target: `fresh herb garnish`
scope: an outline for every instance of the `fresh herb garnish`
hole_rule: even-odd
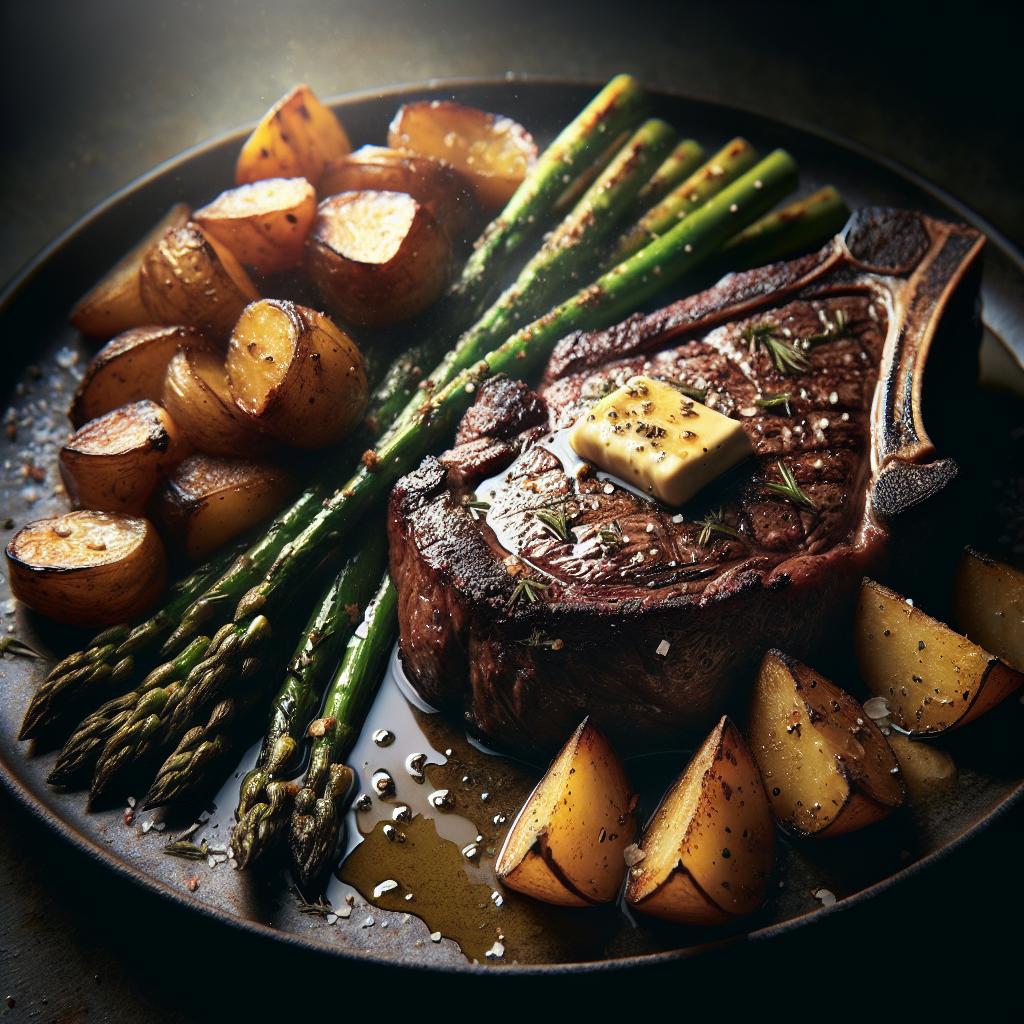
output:
[[[815,344],[834,339],[843,335],[848,327],[848,318],[843,310],[837,310],[831,322],[822,314],[823,331],[803,339],[805,345]]]
[[[296,900],[299,911],[304,914],[326,917],[330,914],[337,912],[333,906],[322,897],[319,897],[316,902],[309,902],[304,899],[299,891],[296,887],[292,887],[290,891]]]
[[[533,604],[541,600],[543,591],[547,590],[550,584],[527,576],[522,576],[517,580],[508,604],[510,608],[519,602],[524,600],[528,603]]]
[[[167,855],[190,860],[205,860],[209,854],[209,848],[205,839],[200,846],[188,841],[179,841],[168,844],[164,847],[162,852]]]
[[[777,460],[777,466],[783,482],[767,482],[766,485],[769,490],[796,504],[802,505],[809,508],[817,508],[815,502],[800,488],[792,471],[782,460]]]
[[[42,659],[42,655],[32,647],[15,637],[7,636],[0,639],[0,654],[9,653],[14,656],[20,656],[35,659]]]
[[[617,520],[609,523],[600,525],[597,529],[597,537],[602,546],[613,549],[618,547],[623,541],[623,535],[621,527]]]
[[[789,403],[793,396],[791,392],[782,392],[773,394],[763,395],[755,399],[755,405],[760,408],[764,409],[783,408],[788,416],[793,414]]]
[[[481,513],[486,513],[491,507],[489,502],[477,499],[475,495],[470,498],[465,499],[463,503],[468,510],[473,519],[477,521],[481,518]]]
[[[707,397],[708,389],[701,389],[687,385],[677,380],[666,378],[661,378],[668,384],[692,400],[703,403]]]
[[[720,508],[708,514],[703,520],[698,521],[697,525],[702,526],[697,542],[699,546],[705,546],[711,541],[712,535],[716,533],[735,538],[740,539],[741,535],[737,529],[725,523],[723,510]]]
[[[550,508],[535,510],[533,514],[536,519],[558,539],[567,542],[573,541],[573,537],[568,524],[566,503],[562,502],[557,508]]]
[[[564,646],[564,641],[556,638],[549,638],[544,632],[539,629],[535,629],[526,637],[518,642],[522,645],[537,648],[544,648],[556,651],[561,650]]]
[[[798,345],[777,334],[778,329],[775,324],[765,323],[748,327],[743,333],[743,338],[749,342],[752,355],[760,345],[767,351],[777,370],[784,375],[801,372],[809,369],[809,363],[803,349]]]

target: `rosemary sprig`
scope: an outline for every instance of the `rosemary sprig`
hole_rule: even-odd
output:
[[[464,499],[463,504],[469,511],[473,519],[478,522],[481,517],[481,513],[486,513],[491,507],[489,502],[477,498],[474,496]]]
[[[548,589],[551,584],[527,576],[523,576],[518,579],[508,602],[509,609],[522,600],[533,605],[542,599],[542,592]]]
[[[298,908],[301,913],[317,916],[326,917],[330,914],[336,913],[335,908],[321,896],[314,902],[309,902],[303,898],[299,890],[293,886],[290,891],[297,903]]]
[[[189,860],[206,860],[209,854],[208,843],[204,840],[200,846],[188,841],[178,841],[165,845],[162,852],[167,855]]]
[[[766,487],[771,491],[796,504],[811,508],[817,507],[814,501],[800,488],[792,471],[782,460],[777,460],[777,467],[782,478],[782,483],[774,482],[767,482]]]
[[[42,659],[43,655],[27,644],[17,638],[10,636],[0,638],[0,654],[9,653],[13,656],[20,656],[35,659]]]
[[[710,513],[696,524],[702,526],[697,542],[699,546],[706,546],[711,540],[713,534],[717,533],[741,540],[741,535],[737,529],[725,523],[723,510],[720,508]]]
[[[775,324],[765,323],[748,327],[743,333],[743,338],[749,342],[751,355],[760,346],[767,351],[777,370],[784,375],[802,372],[809,368],[809,363],[803,350],[799,345],[776,334],[777,328]]]
[[[599,541],[602,546],[613,550],[623,543],[623,535],[621,527],[617,520],[609,523],[600,525],[597,529],[597,536]]]
[[[674,379],[666,378],[662,378],[665,382],[680,392],[685,396],[697,402],[703,403],[707,397],[708,389],[702,389],[696,388]]]
[[[558,539],[569,543],[574,539],[568,524],[566,503],[564,501],[556,508],[548,508],[535,510],[533,514],[538,521]]]
[[[806,346],[834,339],[841,336],[846,332],[848,325],[848,318],[843,310],[836,310],[833,319],[829,320],[822,313],[823,330],[802,340]]]
[[[789,403],[793,396],[791,392],[781,392],[772,394],[763,395],[755,399],[755,405],[760,408],[764,409],[783,408],[788,416],[793,414]]]
[[[548,637],[541,629],[533,629],[527,638],[517,641],[522,645],[537,648],[545,648],[556,651],[561,650],[564,646],[564,641],[560,639]]]

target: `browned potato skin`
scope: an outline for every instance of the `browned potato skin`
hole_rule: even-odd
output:
[[[409,194],[427,208],[455,245],[471,242],[482,215],[474,197],[464,178],[449,165],[438,159],[384,147],[364,146],[359,149],[328,164],[319,182],[319,195],[325,198],[349,191],[391,191]]]
[[[395,149],[405,149],[450,163],[470,184],[482,208],[490,212],[503,207],[518,188],[537,155],[537,147],[531,135],[512,119],[448,101],[435,101],[408,103],[399,108],[389,128],[388,145]]]
[[[198,332],[190,328],[171,326],[135,327],[112,338],[91,360],[73,398],[68,418],[76,428],[91,420],[126,404],[145,399],[160,402],[168,364],[179,349],[185,346],[202,347],[207,343]]]
[[[191,451],[188,440],[165,409],[150,400],[142,400],[112,411],[86,424],[76,432],[61,450],[59,458],[62,477],[70,499],[76,507],[128,514],[141,514],[157,484]]]
[[[308,85],[300,84],[276,103],[266,114],[243,146],[237,162],[235,180],[238,185],[269,178],[304,177],[315,186],[327,162],[351,151],[351,146],[343,127],[335,115],[319,101]]]
[[[6,549],[11,590],[19,600],[45,616],[71,625],[99,627],[130,620],[145,612],[160,596],[166,581],[166,559],[160,537],[149,521],[85,509],[29,524],[13,536]]]
[[[152,504],[153,518],[166,538],[180,548],[191,561],[201,561],[227,542],[275,513],[285,502],[294,489],[294,480],[286,470],[270,462],[212,457],[204,454],[193,454],[185,459],[159,489]]]
[[[182,226],[188,222],[191,210],[184,204],[176,204],[73,308],[70,317],[71,323],[85,335],[97,338],[108,338],[134,327],[148,324],[153,320],[142,298],[140,272],[146,254],[169,229]]]
[[[161,403],[197,450],[206,454],[233,457],[252,456],[269,453],[277,444],[260,431],[250,417],[246,416],[233,400],[222,359],[218,354],[202,348],[185,348],[174,355],[167,367],[161,393]]]
[[[425,206],[401,192],[345,192],[322,202],[307,243],[306,266],[309,274],[328,306],[347,322],[369,326],[384,326],[407,320],[428,308],[443,292],[451,276],[452,260],[451,245],[447,236]],[[403,202],[416,204],[411,221],[397,249],[386,262],[368,262],[354,255],[338,242],[339,224],[356,221],[355,231],[373,233],[375,213],[398,201],[400,195]]]
[[[751,702],[747,735],[777,819],[786,829],[801,836],[828,838],[846,834],[885,818],[903,803],[905,795],[897,760],[883,734],[853,697],[806,665],[778,650],[769,650],[762,661]]]
[[[168,324],[181,324],[198,329],[213,338],[226,338],[245,306],[258,297],[257,290],[236,258],[218,242],[206,236],[197,224],[190,222],[182,227],[169,229],[146,254],[141,268],[141,294],[151,321]]]
[[[368,399],[368,388],[363,358],[356,344],[326,316],[310,308],[284,300],[263,300],[248,307],[236,326],[229,343],[227,363],[228,379],[236,405],[261,430],[292,446],[312,449],[325,447],[341,440],[362,418]],[[276,315],[276,324],[287,333],[288,362],[275,385],[254,400],[247,398],[243,378],[254,371],[269,349],[259,336],[258,320],[268,310]]]
[[[223,193],[211,203],[195,212],[193,219],[209,237],[223,245],[242,263],[265,275],[292,268],[302,262],[305,241],[316,215],[317,203],[316,191],[305,178],[280,179],[274,178],[243,185]]]

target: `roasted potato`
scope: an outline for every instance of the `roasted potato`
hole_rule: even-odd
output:
[[[774,828],[772,813],[754,758],[735,725],[724,716],[662,800],[642,836],[638,858],[629,873],[625,899],[633,909],[675,922],[699,925],[721,924],[759,909],[764,899],[773,862]]]
[[[399,108],[389,128],[388,144],[391,148],[407,150],[447,162],[466,177],[482,207],[489,212],[505,205],[522,182],[537,155],[537,148],[532,137],[521,125],[509,118],[451,102],[434,100],[406,104]]]
[[[455,244],[471,241],[480,218],[479,208],[464,178],[449,165],[434,158],[378,146],[365,146],[328,164],[320,180],[319,193],[322,198],[350,191],[386,191],[406,193],[426,207]]]
[[[192,221],[183,226],[168,230],[144,256],[141,273],[141,293],[151,321],[195,327],[215,338],[227,337],[246,304],[259,298],[255,287],[242,266],[230,252]]]
[[[153,517],[166,539],[174,543],[193,561],[200,561],[227,542],[273,514],[283,505],[295,487],[291,475],[281,467],[269,462],[215,457],[196,453],[186,458],[158,490],[152,506]]]
[[[179,349],[186,345],[200,347],[205,345],[204,339],[197,331],[184,327],[152,326],[133,328],[112,338],[91,360],[74,394],[69,414],[72,424],[77,427],[121,406],[144,399],[160,401],[168,364]]]
[[[228,382],[224,359],[220,354],[205,348],[188,348],[177,352],[168,365],[163,385],[161,402],[177,425],[183,430],[194,448],[205,454],[238,457],[258,455],[276,446],[235,403]]]
[[[343,126],[332,112],[322,104],[307,85],[299,84],[270,109],[244,144],[237,161],[235,178],[238,185],[270,178],[304,177],[315,186],[327,162],[351,151],[351,146]]]
[[[104,626],[131,620],[148,609],[159,596],[166,580],[166,561],[159,535],[147,520],[86,509],[36,521],[19,530],[6,547],[11,590],[17,598],[36,611],[58,621],[83,626]]]
[[[61,449],[59,457],[61,474],[70,499],[78,507],[124,513],[141,513],[157,485],[191,450],[186,436],[162,407],[148,399],[123,406],[87,423],[77,431]]]
[[[957,770],[954,760],[947,752],[940,749],[933,742],[917,740],[895,731],[890,731],[887,740],[898,762],[902,778],[910,800],[919,803],[932,798],[945,796],[957,787]]]
[[[886,816],[903,803],[904,791],[897,760],[878,727],[850,695],[799,661],[773,649],[762,660],[751,703],[748,738],[777,820],[789,830],[805,836],[830,837],[860,829]]]
[[[873,580],[865,580],[861,588],[856,615],[855,636],[860,674],[873,694],[886,700],[894,723],[913,735],[937,734],[965,724],[997,705],[1024,682],[1022,675],[986,650],[921,611],[909,601]]]
[[[412,317],[430,306],[443,292],[451,275],[452,257],[450,240],[426,207],[405,192],[346,192],[321,202],[307,245],[306,264],[309,274],[328,306],[348,322],[373,326],[392,324]]]
[[[317,203],[316,192],[305,178],[272,178],[251,183],[223,192],[211,203],[195,212],[193,219],[209,237],[223,245],[242,263],[266,275],[301,264],[306,239],[316,215]]]
[[[610,902],[617,897],[626,869],[624,851],[635,839],[634,799],[623,765],[602,734],[586,719],[575,731],[550,766],[514,820],[496,860],[496,872],[503,885],[544,902],[577,907]]]
[[[337,442],[361,420],[367,404],[367,380],[362,356],[354,342],[322,313],[284,300],[263,300],[247,307],[232,333],[227,356],[228,381],[236,404],[258,428],[295,447],[320,448]]]
[[[967,548],[959,562],[954,585],[954,616],[957,626],[972,640],[1002,659],[1018,671],[1024,672],[1024,572],[999,562],[971,548]]]
[[[73,308],[70,317],[72,324],[84,334],[92,337],[107,338],[134,327],[148,324],[153,320],[143,301],[140,286],[140,272],[144,258],[169,229],[181,227],[188,222],[191,210],[184,204],[176,204]]]

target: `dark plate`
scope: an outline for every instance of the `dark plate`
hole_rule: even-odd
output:
[[[1013,736],[1019,735],[1021,706],[1015,700],[950,744],[960,769],[957,793],[937,805],[919,807],[873,830],[832,844],[781,844],[778,890],[762,913],[739,930],[712,933],[630,923],[615,910],[545,916],[511,902],[506,912],[517,920],[506,956],[528,971],[550,970],[559,962],[573,962],[576,969],[623,967],[642,961],[687,956],[736,940],[764,940],[876,895],[961,844],[1022,796],[1024,767]],[[63,507],[55,494],[57,442],[66,434],[65,402],[88,352],[66,321],[68,307],[175,201],[204,202],[230,183],[242,131],[184,153],[113,197],[45,250],[0,297],[0,323],[9,362],[18,368],[6,385],[5,403],[31,422],[14,440],[1,440],[3,512],[18,525]],[[29,697],[45,666],[21,658],[0,661],[0,778],[24,805],[82,852],[165,897],[232,925],[291,944],[392,963],[476,970],[453,941],[430,942],[430,926],[401,912],[367,908],[358,895],[352,916],[333,925],[301,914],[280,872],[249,876],[163,856],[161,833],[141,829],[154,815],[142,813],[126,828],[122,808],[88,815],[81,794],[56,794],[44,784],[53,753],[33,752],[14,738]],[[867,204],[910,206],[975,224],[989,236],[983,285],[984,319],[988,332],[982,365],[988,382],[1019,391],[1024,352],[1024,258],[974,212],[925,182],[838,139],[706,102],[658,93],[657,113],[710,147],[740,133],[764,150],[779,145],[791,150],[800,164],[803,190],[833,182],[852,206]],[[355,144],[381,141],[397,103],[420,97],[451,98],[516,116],[544,142],[591,97],[597,84],[508,79],[503,81],[433,83],[350,97],[335,104]],[[493,772],[493,790],[510,802],[521,780],[502,780],[502,768],[473,750],[442,720],[413,711],[390,690],[388,682],[367,726],[388,725],[405,741],[454,751],[448,765],[432,769],[431,783],[472,774],[465,798]],[[13,607],[5,581],[0,590],[0,623],[55,653],[74,642]],[[203,830],[214,844],[230,825],[231,783]],[[469,822],[457,815],[437,828],[455,842]],[[20,475],[26,460],[46,469],[41,484]],[[478,864],[466,867],[467,880],[486,885],[488,871]],[[812,893],[824,887],[836,893],[840,902],[824,908]],[[678,766],[679,756],[654,771],[662,785]],[[364,737],[351,761],[371,760],[373,748]],[[407,784],[402,799],[422,807],[422,792]],[[344,890],[336,882],[329,893],[337,904]],[[187,878],[199,875],[198,891],[189,892]],[[168,821],[166,835],[191,818]]]

